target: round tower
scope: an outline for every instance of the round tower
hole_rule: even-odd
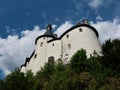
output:
[[[62,59],[63,59],[65,63],[67,63],[76,51],[81,49],[85,49],[87,53],[87,57],[89,58],[91,53],[92,55],[95,50],[100,56],[101,49],[101,45],[100,47],[99,41],[98,39],[99,35],[97,31],[94,27],[90,26],[88,20],[85,19],[81,24],[76,24],[78,25],[74,26],[62,34],[60,38],[61,38],[62,46]]]
[[[45,62],[47,62],[47,58],[48,54],[47,56],[48,52],[47,54],[48,48],[48,41],[52,39],[56,38],[54,34],[52,32],[52,27],[50,23],[47,27],[47,28],[46,32],[42,35],[36,38],[35,42],[36,46],[35,51],[33,55],[30,59],[29,65],[27,65],[28,69],[32,70],[33,73],[36,73],[39,69],[40,71],[40,67],[44,66]]]

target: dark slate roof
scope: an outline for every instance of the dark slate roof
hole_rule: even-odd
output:
[[[35,52],[35,50],[34,50],[31,56],[29,57],[31,58],[26,58],[26,60],[24,64],[20,66],[22,67],[21,68],[24,66],[26,67],[28,61],[29,62],[33,56]]]
[[[45,35],[54,36],[54,33],[53,35],[52,30],[48,30],[43,34]]]
[[[52,29],[52,25],[50,24],[48,24],[47,29],[47,31],[42,35],[36,38],[35,43],[36,44],[37,44],[37,40],[43,37],[52,37],[53,39],[57,38],[55,34],[53,34]]]
[[[38,37],[37,37],[35,41],[35,44],[37,44],[37,40],[43,37],[52,37],[54,39],[57,37],[54,35],[42,35]]]

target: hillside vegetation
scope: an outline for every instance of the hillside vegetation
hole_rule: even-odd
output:
[[[114,39],[116,40],[107,40],[102,46],[102,56],[100,56],[95,52],[89,57],[91,58],[87,58],[86,53],[87,52],[83,49],[77,51],[71,58],[70,62],[66,65],[63,64],[62,60],[57,60],[56,62],[52,63],[46,63],[36,75],[34,77],[31,71],[29,71],[25,74],[21,72],[19,68],[15,69],[11,74],[7,75],[5,79],[1,80],[0,81],[0,90],[120,90],[120,40]]]

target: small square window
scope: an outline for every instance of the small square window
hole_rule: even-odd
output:
[[[42,38],[45,39],[45,37]]]
[[[82,28],[81,29],[80,27],[79,32],[82,32]]]

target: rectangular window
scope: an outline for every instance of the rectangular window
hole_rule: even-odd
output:
[[[52,65],[54,64],[54,57],[52,56],[50,57],[48,57],[48,63]]]

